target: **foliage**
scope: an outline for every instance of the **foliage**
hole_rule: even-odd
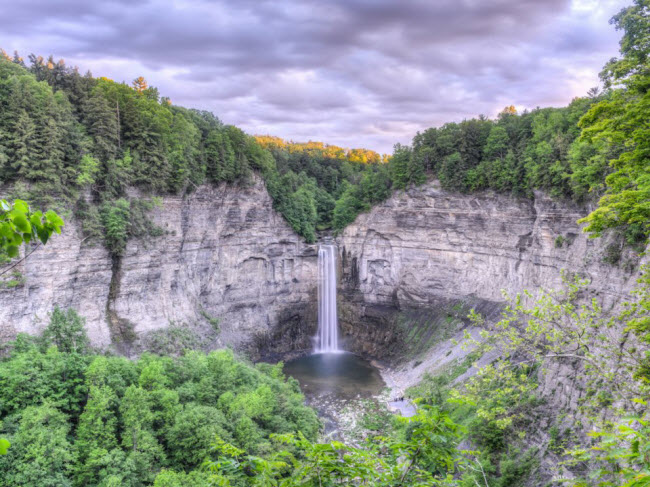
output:
[[[610,60],[600,75],[607,86],[617,85],[622,88],[613,91],[610,97],[593,106],[580,122],[583,132],[582,139],[602,144],[607,149],[614,146],[617,150],[609,163],[613,170],[605,180],[607,191],[599,202],[599,207],[583,220],[587,224],[587,230],[598,236],[607,228],[620,226],[629,227],[643,240],[650,234],[650,138],[650,129],[648,123],[650,115],[650,73],[648,58],[650,54],[650,11],[646,0],[635,0],[631,6],[624,9],[611,19],[617,30],[625,31],[621,43],[621,57]]]
[[[171,323],[167,328],[156,330],[148,334],[143,338],[144,346],[143,348],[154,353],[162,355],[177,355],[186,350],[198,349],[200,344],[200,338],[187,325]]]
[[[28,244],[38,238],[42,244],[46,244],[53,232],[60,233],[64,222],[56,213],[50,210],[44,214],[40,211],[32,212],[26,202],[18,199],[11,203],[3,199],[0,202],[0,257],[6,256],[10,259],[18,256],[20,247],[23,243]],[[10,441],[0,436],[0,455],[5,455],[10,445]],[[13,287],[21,283],[22,275],[18,278],[3,284],[7,287]],[[0,393],[0,400],[5,396]],[[4,263],[5,259],[1,259],[0,263]]]
[[[648,389],[650,310],[650,269],[646,266],[641,269],[638,286],[621,310],[615,313],[604,311],[595,299],[586,299],[586,281],[565,276],[564,288],[556,291],[541,290],[535,295],[527,292],[509,299],[501,321],[481,333],[481,340],[466,339],[482,352],[498,350],[501,356],[493,363],[485,366],[463,386],[451,391],[452,401],[465,407],[471,405],[483,426],[495,425],[489,437],[476,426],[470,428],[470,435],[478,436],[479,443],[490,451],[501,449],[505,446],[497,431],[525,431],[521,422],[534,407],[537,373],[543,374],[559,362],[567,361],[582,368],[588,392],[581,401],[580,408],[592,422],[597,443],[593,446],[583,439],[572,447],[569,465],[583,465],[602,486],[638,485],[633,480],[639,481],[648,467],[646,400]],[[628,417],[624,422],[611,423],[606,418],[619,416]],[[588,479],[572,480],[573,485],[592,485]],[[474,313],[475,324],[486,327],[481,318]],[[629,333],[633,333],[637,340],[630,340]],[[511,429],[519,421],[519,428]]]
[[[127,195],[127,188],[134,186],[158,194],[191,192],[203,182],[239,184],[249,184],[254,170],[261,173],[274,196],[275,206],[296,230],[309,240],[315,239],[315,206],[334,207],[323,190],[294,187],[290,194],[283,191],[278,170],[271,154],[252,138],[235,127],[225,125],[211,113],[174,106],[140,76],[130,85],[82,74],[62,61],[29,55],[29,67],[18,57],[0,56],[0,182],[15,184],[28,183],[30,200],[40,205],[51,199],[64,206],[76,206],[87,237],[101,237],[114,255],[119,256],[124,250],[126,239],[141,235],[134,230],[138,203]],[[347,157],[352,165],[376,158],[368,151],[352,150]]]
[[[647,140],[648,86],[647,7],[639,0],[613,18],[616,27],[625,31],[621,45],[621,58],[610,61],[601,74],[608,89],[599,95],[596,90],[562,108],[542,108],[520,114],[510,105],[494,120],[481,117],[426,130],[415,135],[410,147],[397,144],[391,158],[363,149],[346,149],[318,142],[296,143],[269,136],[250,137],[235,127],[225,125],[211,113],[174,106],[140,76],[130,85],[82,74],[62,62],[31,55],[29,68],[18,58],[0,57],[0,104],[4,114],[0,122],[0,179],[4,182],[27,181],[36,202],[58,194],[78,206],[91,205],[77,214],[91,220],[83,225],[93,237],[100,230],[108,247],[118,257],[123,251],[125,240],[139,234],[125,230],[130,201],[126,189],[131,185],[160,194],[192,192],[201,182],[248,184],[255,170],[263,176],[276,208],[292,228],[311,243],[319,230],[340,231],[360,214],[388,197],[393,192],[437,177],[444,189],[466,192],[490,189],[520,196],[532,196],[535,189],[543,189],[558,198],[571,198],[580,202],[603,195],[598,208],[584,221],[594,236],[611,227],[623,226],[629,243],[644,243],[649,232]],[[90,189],[91,201],[79,196],[81,189]],[[97,225],[97,213],[101,214],[102,225]]]
[[[148,213],[157,205],[157,200],[144,200],[120,198],[103,204],[99,210],[99,215],[106,246],[114,256],[121,256],[125,251],[127,242],[130,237],[155,237],[163,234],[163,230],[152,222],[148,217]]]
[[[64,224],[63,220],[54,212],[50,210],[44,214],[40,211],[32,211],[24,201],[18,199],[11,204],[5,200],[0,200],[0,250],[7,253],[12,258],[18,256],[19,248],[23,243],[28,244],[37,239],[46,244],[53,232],[61,233],[61,228]]]
[[[55,487],[72,485],[69,479],[73,461],[73,452],[67,438],[70,428],[67,416],[46,402],[39,405],[30,406],[22,411],[19,428],[13,438],[13,444],[8,455],[0,463],[3,474],[0,481],[0,485],[6,486],[19,485],[29,487],[35,487],[48,486]]]
[[[211,474],[213,485],[270,486],[296,487],[301,486],[361,485],[384,486],[421,486],[452,485],[452,474],[463,464],[463,458],[456,448],[459,437],[459,429],[444,412],[424,406],[415,417],[402,419],[408,432],[403,442],[397,438],[377,437],[369,440],[364,449],[352,447],[336,441],[329,443],[314,444],[301,435],[277,435],[272,438],[281,445],[286,445],[287,450],[280,450],[269,458],[254,456],[220,439],[214,444],[213,451],[217,458],[205,463]]]
[[[319,142],[298,143],[288,142],[276,137],[266,136],[259,136],[255,139],[272,154],[278,174],[267,177],[267,185],[277,208],[287,219],[293,228],[309,240],[313,240],[316,230],[334,229],[339,230],[354,219],[359,212],[370,208],[368,201],[360,203],[369,196],[376,202],[385,199],[388,195],[389,181],[383,194],[375,193],[380,188],[373,188],[373,195],[364,195],[363,192],[370,189],[367,175],[373,175],[380,167],[385,167],[386,158],[374,152],[363,149],[348,150]]]
[[[88,352],[89,346],[89,341],[85,331],[85,320],[76,313],[72,308],[64,312],[56,306],[50,317],[50,322],[43,333],[42,337],[45,343],[56,345],[59,351],[65,353],[74,353],[83,354]]]
[[[0,463],[0,485],[125,485],[129,486],[190,484],[207,485],[205,472],[182,473],[200,467],[209,453],[216,434],[239,447],[246,447],[253,454],[269,454],[271,434],[303,434],[306,439],[314,440],[320,427],[314,411],[305,406],[295,380],[285,380],[280,366],[249,365],[235,358],[231,351],[223,350],[209,353],[189,352],[174,359],[144,353],[137,361],[89,353],[80,317],[71,311],[55,310],[42,339],[36,341],[20,335],[0,369],[0,415],[3,435],[12,443],[9,453]]]

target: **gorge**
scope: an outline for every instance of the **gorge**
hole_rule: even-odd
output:
[[[610,58],[600,75],[603,85],[571,100],[567,106],[529,109],[491,83],[490,105],[508,103],[502,111],[467,119],[466,108],[479,109],[469,94],[486,81],[481,74],[460,105],[451,103],[442,110],[455,122],[442,123],[419,102],[423,91],[445,100],[452,91],[425,82],[410,94],[407,71],[393,81],[386,70],[369,69],[376,89],[400,100],[399,106],[359,106],[373,122],[361,127],[344,120],[351,101],[343,91],[327,89],[322,101],[312,90],[312,72],[284,66],[286,84],[265,71],[276,62],[274,44],[264,42],[264,90],[254,95],[221,94],[218,98],[258,108],[256,96],[272,98],[277,105],[300,100],[300,117],[314,119],[328,136],[335,125],[369,136],[417,130],[409,146],[396,142],[391,155],[313,141],[297,142],[269,135],[250,135],[206,110],[178,106],[139,76],[130,84],[81,73],[61,60],[0,52],[0,487],[332,487],[338,485],[387,487],[640,487],[650,481],[650,163],[650,68],[650,11],[647,0],[635,0],[610,20],[623,35],[619,58]],[[206,70],[183,68],[169,75],[204,94]],[[374,22],[384,14],[369,4],[363,8],[382,37],[394,31]],[[281,132],[287,121],[275,119],[256,128]],[[308,23],[308,36],[329,37],[332,31]],[[246,15],[285,9],[245,5]],[[179,45],[186,57],[199,43],[199,36]],[[336,46],[350,42],[356,29],[347,25]],[[424,35],[404,22],[394,32]],[[235,82],[247,93],[248,74]],[[327,61],[311,56],[304,68]],[[408,49],[428,61],[426,50]],[[236,43],[255,48],[243,35]],[[225,118],[235,113],[223,104]],[[289,93],[298,80],[304,87]]]
[[[632,288],[644,261],[633,249],[623,248],[617,266],[605,261],[612,247],[621,248],[615,235],[595,240],[589,239],[575,222],[588,210],[573,204],[554,200],[539,191],[531,201],[488,192],[466,195],[443,190],[436,181],[402,191],[360,217],[333,241],[313,245],[304,243],[277,214],[260,178],[245,186],[203,186],[185,197],[166,197],[152,212],[153,221],[164,229],[164,235],[146,241],[131,239],[117,263],[103,247],[83,238],[74,219],[69,219],[63,233],[17,266],[25,281],[16,287],[0,289],[0,332],[5,342],[20,332],[41,334],[49,312],[56,307],[76,309],[84,319],[93,346],[135,357],[147,350],[178,354],[189,343],[175,338],[179,329],[196,337],[198,346],[206,350],[229,346],[256,360],[289,359],[285,371],[298,379],[311,404],[321,412],[327,434],[338,431],[338,422],[350,400],[377,397],[385,383],[393,389],[383,401],[399,397],[429,374],[441,374],[463,362],[471,351],[455,344],[467,333],[478,333],[465,317],[473,307],[494,323],[503,309],[502,289],[512,294],[541,286],[560,286],[562,269],[589,279],[588,292],[608,309],[617,306]],[[562,364],[551,371],[539,391],[550,408],[536,430],[531,446],[549,441],[548,429],[557,416],[550,411],[574,411],[586,392],[574,365]],[[551,478],[556,459],[546,454],[541,465],[542,478]],[[352,353],[330,354],[340,347]],[[367,360],[380,367],[381,378]],[[488,354],[477,367],[494,358]],[[162,340],[168,348],[155,349]]]

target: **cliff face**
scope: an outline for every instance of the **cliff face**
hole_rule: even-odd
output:
[[[516,199],[491,193],[464,195],[442,191],[435,183],[398,194],[360,217],[344,231],[339,240],[342,249],[344,288],[347,292],[358,292],[366,303],[421,306],[439,299],[476,299],[495,302],[502,300],[501,289],[512,293],[541,286],[554,287],[561,283],[560,270],[565,269],[591,279],[592,286],[608,304],[622,297],[633,282],[633,272],[625,271],[626,264],[635,265],[634,260],[624,252],[620,261],[625,265],[613,266],[603,261],[605,252],[618,252],[617,244],[601,239],[593,240],[583,234],[576,221],[585,215],[585,210],[568,204],[555,202],[541,193],[536,194],[534,200]]]
[[[443,191],[436,182],[398,193],[359,218],[340,235],[341,271],[340,325],[352,350],[395,364],[411,361],[417,365],[414,355],[430,349],[443,338],[442,328],[452,333],[453,323],[465,322],[470,307],[492,320],[500,316],[503,289],[511,294],[527,289],[560,287],[562,269],[591,280],[589,288],[605,307],[614,305],[631,290],[637,277],[638,258],[631,251],[621,249],[621,241],[614,237],[589,239],[575,221],[586,215],[586,210],[574,205],[554,201],[540,192],[532,199],[518,199],[492,193],[465,195]],[[619,259],[617,265],[605,262],[604,257]]]
[[[84,240],[74,219],[68,216],[65,230],[15,268],[22,275],[10,286],[0,285],[0,343],[12,338],[18,332],[40,333],[55,305],[75,308],[86,320],[89,335],[94,345],[106,347],[112,344],[125,354],[137,351],[151,333],[173,326],[187,327],[199,335],[205,348],[228,345],[268,355],[309,349],[316,330],[317,283],[317,247],[304,244],[276,212],[260,178],[248,186],[205,186],[184,197],[165,197],[151,215],[165,235],[147,240],[130,240],[124,255],[115,261],[100,243]],[[556,202],[538,193],[534,200],[519,200],[496,194],[463,195],[442,191],[434,183],[397,194],[358,219],[338,237],[341,275],[339,308],[340,324],[349,349],[380,358],[400,359],[405,345],[401,332],[420,330],[411,336],[421,351],[437,339],[434,330],[463,317],[470,305],[490,314],[498,313],[502,288],[512,292],[559,284],[561,268],[576,272],[592,279],[592,287],[607,305],[615,302],[631,288],[636,273],[624,270],[636,264],[624,252],[617,267],[603,262],[603,254],[617,247],[606,239],[589,240],[575,223],[585,210]],[[423,309],[404,318],[403,310]]]
[[[100,244],[91,247],[82,237],[75,222],[68,219],[64,232],[33,254],[16,268],[24,276],[24,284],[0,291],[0,328],[4,342],[18,332],[38,333],[47,323],[47,314],[55,305],[75,308],[85,318],[92,343],[101,347],[115,342],[123,352],[130,353],[130,342],[171,325],[200,329],[209,324],[218,329],[207,346],[229,345],[240,348],[257,339],[257,347],[273,352],[274,346],[262,338],[279,325],[294,330],[279,348],[309,347],[309,333],[315,333],[316,323],[312,309],[316,294],[317,254],[314,247],[305,245],[276,212],[261,180],[255,179],[249,187],[203,186],[187,197],[164,197],[160,208],[153,210],[151,217],[165,232],[163,236],[145,240],[130,240],[123,258],[114,261]],[[297,320],[303,325],[299,331],[295,326]]]

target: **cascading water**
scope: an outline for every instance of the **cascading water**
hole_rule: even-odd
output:
[[[319,275],[318,288],[319,292],[318,311],[318,333],[316,340],[315,353],[339,353],[338,340],[337,299],[336,260],[337,250],[335,244],[320,244],[318,254],[318,269]]]

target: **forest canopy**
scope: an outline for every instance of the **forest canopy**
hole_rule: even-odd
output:
[[[0,486],[151,486],[163,467],[181,472],[199,468],[210,455],[216,436],[255,455],[268,455],[273,452],[270,434],[300,434],[313,441],[321,426],[313,409],[305,406],[297,381],[285,378],[281,365],[247,364],[226,349],[209,353],[190,351],[176,358],[144,354],[137,360],[97,353],[91,349],[84,328],[84,320],[72,310],[55,309],[41,338],[20,335],[9,345],[10,355],[0,363],[0,433],[12,443],[7,454],[0,457]]]
[[[623,57],[610,61],[602,73],[605,91],[594,90],[563,108],[540,108],[518,114],[513,106],[507,107],[493,120],[484,116],[428,129],[415,135],[410,146],[396,144],[391,157],[365,149],[348,149],[313,141],[305,143],[288,142],[269,135],[252,137],[233,126],[225,125],[212,113],[175,106],[140,76],[129,85],[82,73],[59,60],[30,55],[27,63],[17,54],[0,56],[0,183],[10,183],[14,195],[38,205],[73,207],[88,236],[100,239],[116,256],[122,252],[129,237],[156,233],[156,228],[138,225],[152,201],[129,198],[125,189],[135,185],[155,195],[190,192],[203,183],[249,184],[256,172],[262,176],[276,208],[296,232],[312,243],[320,231],[340,232],[358,216],[397,191],[438,178],[443,189],[462,192],[492,190],[520,197],[532,197],[535,190],[544,190],[556,198],[569,198],[582,203],[602,198],[599,208],[586,220],[588,230],[597,235],[608,228],[619,228],[630,244],[642,243],[649,233],[647,137],[647,75],[647,59],[640,55],[644,45],[644,17],[627,12],[612,19],[617,28],[630,27],[621,47]]]

